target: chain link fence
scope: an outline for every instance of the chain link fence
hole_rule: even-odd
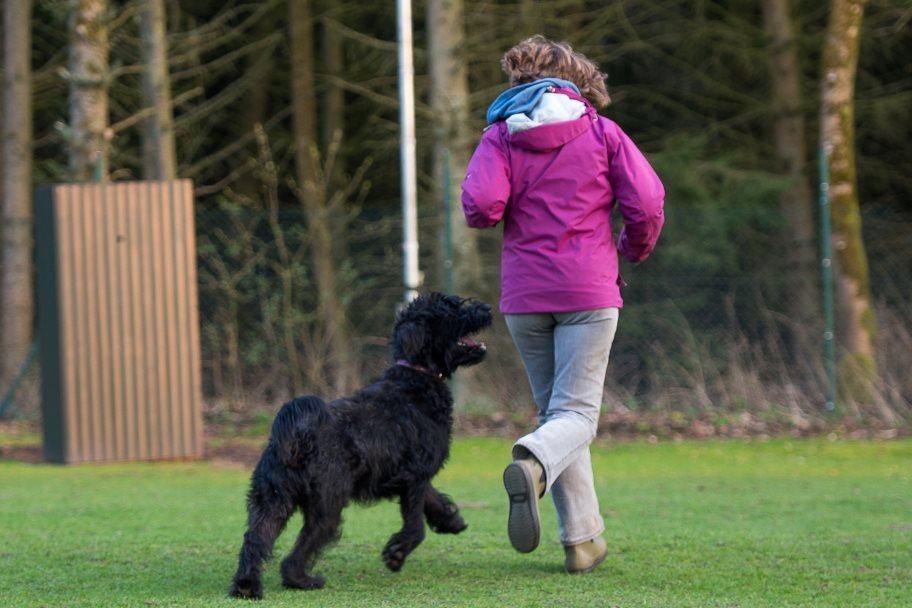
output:
[[[654,257],[641,267],[621,269],[626,280],[625,301],[606,385],[606,411],[673,412],[688,419],[746,413],[801,426],[823,416],[826,381],[823,359],[822,314],[810,324],[798,326],[785,310],[789,295],[781,263],[767,254],[771,247],[742,242],[712,255],[735,257],[716,264],[698,260],[680,264],[680,250],[681,227],[709,222],[690,209],[668,208],[668,226]],[[327,344],[314,341],[319,324],[302,212],[292,209],[283,211],[279,224],[271,225],[263,212],[234,208],[201,211],[198,218],[204,390],[212,402],[230,410],[270,407],[295,391],[289,360],[305,361],[304,391],[327,391]],[[879,376],[869,402],[841,403],[841,411],[866,423],[897,425],[911,418],[912,386],[907,374],[912,350],[912,311],[907,303],[912,295],[912,224],[871,211],[865,219],[872,284],[879,322]],[[362,213],[350,221],[338,267],[341,299],[362,382],[388,365],[387,338],[402,292],[398,211]],[[485,365],[460,372],[456,385],[461,409],[466,412],[526,413],[531,410],[525,374],[501,319],[484,336],[491,353]],[[484,287],[468,295],[496,303],[498,295],[500,234],[495,230],[478,233],[483,263]],[[421,220],[423,269],[439,267],[435,254],[439,247],[439,212],[425,208]],[[283,261],[277,259],[275,244],[277,228],[294,256]],[[446,284],[446,278],[428,270],[424,287],[431,290]],[[284,288],[282,276],[294,277]]]
[[[622,267],[625,300],[606,383],[605,412],[649,429],[642,416],[655,414],[687,426],[695,418],[724,426],[728,420],[763,422],[759,428],[808,427],[823,419],[826,381],[823,359],[822,316],[800,327],[786,314],[789,291],[783,280],[781,259],[766,240],[775,238],[776,220],[754,222],[749,228],[760,245],[742,240],[708,252],[693,241],[694,227],[717,221],[714,211],[669,204],[666,229],[654,256],[640,267]],[[209,421],[269,416],[280,403],[296,392],[316,392],[330,397],[343,388],[330,381],[336,361],[321,328],[304,209],[290,205],[271,212],[240,205],[223,204],[217,207],[198,207],[196,220],[203,390]],[[865,401],[840,401],[838,413],[860,424],[892,429],[912,421],[912,271],[912,219],[888,210],[867,210],[863,221],[878,324],[878,373],[873,392]],[[338,301],[351,354],[347,377],[367,381],[389,364],[387,340],[402,293],[399,207],[395,204],[351,213],[335,240]],[[484,415],[498,420],[527,422],[532,408],[525,373],[500,316],[484,336],[491,354],[485,364],[459,373],[454,387],[463,416]],[[424,208],[420,211],[421,263],[426,273],[424,289],[438,289],[447,283],[438,254],[442,242],[440,209]],[[483,262],[483,286],[470,295],[496,304],[499,290],[500,232],[496,229],[477,233]],[[36,364],[30,368],[7,406],[6,417],[38,418],[40,389]]]

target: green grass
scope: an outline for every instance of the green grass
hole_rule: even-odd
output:
[[[543,543],[535,553],[521,556],[510,548],[505,535],[506,506],[499,480],[510,443],[493,439],[459,439],[437,485],[459,499],[470,528],[460,536],[429,535],[398,574],[386,572],[378,556],[388,535],[397,528],[397,508],[390,503],[348,509],[342,540],[322,558],[317,569],[329,579],[326,590],[311,592],[287,591],[280,586],[276,560],[267,566],[265,606],[516,607],[546,606],[671,607],[909,606],[912,595],[912,441],[862,442],[794,441],[600,445],[594,448],[594,466],[611,550],[605,563],[591,575],[570,577],[561,572],[562,554],[550,501],[543,503]],[[226,596],[243,530],[247,469],[208,463],[58,466],[0,462],[0,606],[86,606],[243,606]],[[287,551],[294,537],[290,530],[279,540],[278,555]]]

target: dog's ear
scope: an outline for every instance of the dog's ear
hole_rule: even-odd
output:
[[[412,321],[406,321],[399,324],[396,328],[395,344],[397,348],[401,350],[401,356],[414,364],[421,354],[425,346],[426,338],[426,329],[423,323],[419,323]]]

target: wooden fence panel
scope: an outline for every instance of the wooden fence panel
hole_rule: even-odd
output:
[[[203,454],[199,336],[192,182],[181,180],[170,182],[128,182],[108,184],[65,184],[39,189],[36,196],[36,228],[44,449],[46,461],[64,463],[198,458]]]

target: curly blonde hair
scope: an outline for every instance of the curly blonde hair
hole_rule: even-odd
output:
[[[570,81],[577,85],[581,93],[600,107],[607,106],[611,102],[605,82],[607,75],[599,70],[598,65],[582,54],[574,51],[568,43],[552,41],[541,35],[535,35],[522,41],[504,54],[501,60],[501,68],[509,77],[511,87],[520,85],[539,79],[551,77]]]

